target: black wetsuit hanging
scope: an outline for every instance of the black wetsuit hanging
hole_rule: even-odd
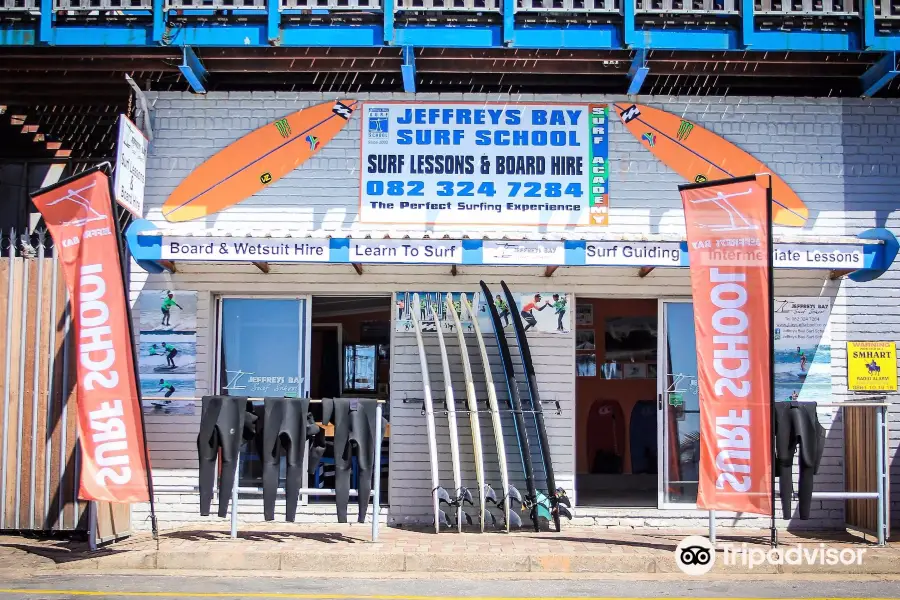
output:
[[[238,457],[242,438],[252,437],[252,423],[256,417],[247,413],[247,397],[221,396],[203,396],[202,401],[200,428],[198,436],[200,512],[204,516],[209,515],[212,500],[216,471],[216,461],[221,449],[221,474],[219,484],[219,501],[218,516],[223,517],[227,516],[228,505],[235,482],[236,461]]]
[[[786,521],[792,518],[791,506],[793,493],[792,474],[793,459],[799,443],[800,448],[799,469],[799,518],[805,520],[809,518],[812,498],[814,475],[818,470],[824,450],[825,430],[818,421],[815,402],[784,401],[775,403],[775,422],[776,456],[783,516]]]
[[[287,467],[285,484],[286,504],[286,521],[292,522],[295,520],[300,488],[302,487],[305,472],[302,467],[307,438],[319,429],[313,422],[314,431],[309,432],[309,400],[298,398],[265,398],[263,406],[257,408],[257,415],[261,417],[260,424],[257,428],[257,446],[263,470],[263,493],[264,519],[268,521],[274,520],[274,512],[280,473],[280,458],[283,451],[286,458]]]
[[[349,497],[353,450],[355,446],[359,470],[358,483],[358,522],[364,523],[369,501],[373,479],[374,460],[376,413],[377,401],[373,399],[338,398],[323,400],[323,425],[334,423],[335,483],[338,522],[346,523]],[[382,418],[381,428],[382,438],[376,442],[380,444],[383,438],[387,421]]]

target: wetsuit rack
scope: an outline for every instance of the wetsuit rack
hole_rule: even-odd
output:
[[[381,489],[380,477],[381,453],[381,422],[383,414],[383,405],[388,401],[380,399],[376,401],[374,459],[375,469],[373,487],[370,496],[372,500],[372,513],[371,542],[378,541],[379,529],[380,497]],[[232,490],[230,514],[230,534],[232,539],[237,539],[238,535],[239,494],[254,495],[262,495],[263,487],[238,487],[239,480],[240,452],[238,452],[235,469],[235,484]],[[308,496],[336,496],[336,489],[308,488],[304,487],[299,490],[301,505],[308,505]],[[154,487],[155,494],[180,494],[198,492],[199,486],[173,486],[160,485]],[[201,401],[202,397],[174,397],[166,398],[171,401]],[[304,471],[306,471],[309,458],[309,442],[304,453]],[[245,397],[249,401],[264,401],[266,397]],[[322,404],[322,399],[308,399],[310,404]],[[350,497],[357,497],[359,492],[350,489]],[[218,497],[218,477],[214,489],[215,496]],[[285,492],[284,487],[278,486],[278,492]]]
[[[887,415],[888,403],[876,401],[886,399],[886,396],[873,396],[857,401],[851,400],[827,403],[815,402],[817,408],[838,408],[842,412],[847,409],[858,408],[874,408],[875,412],[876,482],[876,490],[867,492],[813,492],[812,499],[817,500],[877,500],[876,520],[877,524],[875,534],[878,546],[885,546],[887,537],[887,518],[888,504],[886,500],[887,494],[888,453],[887,448]],[[709,538],[712,544],[716,544],[716,511],[709,511]],[[777,533],[772,538],[773,546],[777,546]],[[778,492],[774,492],[773,499],[779,497]],[[799,495],[795,492],[792,498],[797,499]]]

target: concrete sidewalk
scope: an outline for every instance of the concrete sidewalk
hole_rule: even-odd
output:
[[[0,537],[0,569],[105,571],[128,570],[280,571],[298,573],[527,573],[679,573],[674,556],[675,547],[687,535],[704,535],[706,531],[615,531],[606,529],[574,528],[562,532],[466,533],[444,532],[437,536],[432,532],[382,527],[378,543],[370,542],[370,525],[341,525],[317,526],[274,523],[244,526],[237,541],[230,538],[224,522],[219,530],[212,527],[165,531],[157,542],[144,533],[91,553],[83,542],[43,540],[6,536]],[[900,544],[883,548],[847,534],[797,536],[780,532],[781,547],[785,549],[801,545],[811,548],[865,549],[862,565],[764,565],[753,568],[743,564],[723,565],[720,552],[713,573],[790,573],[900,575]],[[748,548],[768,549],[768,531],[726,530],[719,537],[719,546],[748,544]]]

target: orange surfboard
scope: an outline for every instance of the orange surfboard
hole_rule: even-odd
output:
[[[162,208],[162,214],[169,222],[183,222],[208,216],[238,203],[267,187],[305,162],[335,137],[349,121],[358,104],[357,100],[343,100],[332,103],[324,103],[303,109],[258,129],[233,142],[193,170],[178,186],[167,199]]]
[[[615,110],[626,127],[654,156],[678,174],[692,182],[700,182],[765,173],[772,174],[773,220],[775,224],[787,226],[803,226],[808,217],[808,209],[800,198],[787,184],[760,161],[727,140],[694,123],[670,113],[644,105],[615,103]]]

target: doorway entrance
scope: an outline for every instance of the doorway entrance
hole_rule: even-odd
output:
[[[658,503],[657,359],[658,351],[658,300],[626,299],[592,299],[578,297],[576,312],[576,488],[579,507],[656,507]]]

